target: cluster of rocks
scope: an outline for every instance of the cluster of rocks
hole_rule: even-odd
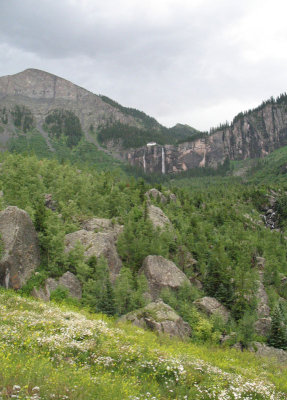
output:
[[[278,195],[275,191],[271,190],[269,195],[268,196],[268,201],[263,205],[262,210],[265,212],[261,216],[264,223],[266,227],[272,230],[277,230],[279,226],[279,217],[277,212],[276,211],[276,204]]]
[[[176,202],[177,200],[175,194],[169,191],[166,192],[166,195],[165,195],[157,189],[156,188],[152,188],[145,193],[145,196],[150,202],[151,198],[152,198],[163,204],[165,204],[169,201],[172,202]]]

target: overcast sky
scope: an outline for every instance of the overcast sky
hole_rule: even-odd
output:
[[[276,96],[287,90],[287,0],[69,0],[0,0],[1,7],[0,20],[0,76],[17,73],[27,68],[39,68],[63,77],[97,94],[104,94],[126,106],[137,108],[156,118],[162,125],[171,126],[179,122],[188,124],[204,131],[222,122],[229,121],[239,112],[257,105],[272,95]]]

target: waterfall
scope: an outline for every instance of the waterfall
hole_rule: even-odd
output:
[[[162,174],[165,174],[166,170],[165,172],[165,151],[163,146],[162,149]]]
[[[146,162],[145,153],[144,151],[143,158],[143,165],[144,171],[146,174]]]

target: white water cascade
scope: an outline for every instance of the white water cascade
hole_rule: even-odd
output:
[[[165,174],[166,170],[165,172],[165,151],[163,146],[162,149],[162,174]]]
[[[145,153],[144,151],[143,158],[143,165],[144,171],[146,174],[146,162]]]

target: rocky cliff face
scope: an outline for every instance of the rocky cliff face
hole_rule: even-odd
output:
[[[161,173],[169,173],[183,171],[193,168],[206,166],[213,167],[223,163],[226,158],[233,160],[240,160],[248,158],[263,157],[278,148],[287,144],[287,106],[284,104],[267,104],[263,107],[238,118],[229,126],[223,129],[219,129],[212,134],[197,140],[180,144],[176,146],[171,145],[159,146],[161,145],[146,146],[138,149],[134,149],[123,153],[123,157],[132,165],[140,166],[148,173],[156,172]]]
[[[9,110],[14,104],[23,105],[30,108],[37,123],[43,123],[45,118],[50,111],[56,108],[61,108],[73,111],[79,118],[84,130],[88,130],[91,125],[96,127],[107,122],[117,122],[137,126],[138,122],[135,118],[126,115],[116,108],[105,102],[98,96],[64,79],[43,71],[35,69],[28,69],[15,75],[0,77],[0,108],[5,107]]]

